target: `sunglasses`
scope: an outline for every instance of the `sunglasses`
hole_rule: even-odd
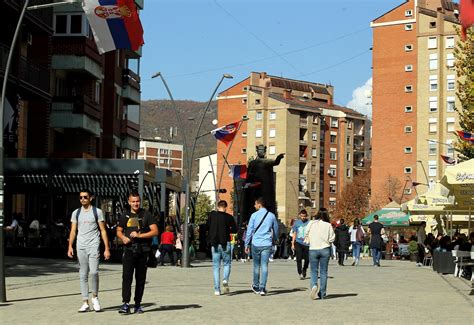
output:
[[[89,199],[89,196],[79,196],[80,199]]]

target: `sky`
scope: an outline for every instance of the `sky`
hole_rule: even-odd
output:
[[[334,85],[335,103],[353,108],[367,115],[371,115],[370,95],[371,85],[371,60],[372,32],[369,22],[405,1],[402,0],[145,0],[145,7],[140,16],[144,30],[145,43],[140,64],[140,70],[143,100],[156,99],[170,99],[160,79],[150,79],[153,74],[160,71],[168,84],[174,99],[208,101],[223,73],[231,74],[235,79],[225,79],[219,88],[219,92],[248,77],[251,71],[262,72],[281,77]]]

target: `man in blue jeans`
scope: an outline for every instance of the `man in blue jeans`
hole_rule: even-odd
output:
[[[232,253],[230,240],[231,234],[235,234],[237,231],[237,227],[234,219],[230,214],[226,213],[227,203],[225,200],[220,200],[217,205],[217,211],[213,211],[209,213],[207,224],[208,234],[208,239],[211,246],[213,265],[214,287],[214,294],[217,296],[221,295],[220,286],[220,262],[222,258],[224,264],[223,271],[223,279],[222,284],[224,289],[224,293],[228,293],[230,291],[229,286],[229,280],[231,268]]]
[[[273,236],[277,236],[278,232],[278,223],[274,214],[266,209],[264,200],[260,197],[255,200],[255,207],[256,211],[251,216],[248,224],[247,235],[245,241],[245,253],[249,255],[251,243],[251,249],[253,261],[253,283],[251,287],[253,292],[262,296],[267,295],[266,285],[268,274],[268,264],[271,253],[272,255]]]

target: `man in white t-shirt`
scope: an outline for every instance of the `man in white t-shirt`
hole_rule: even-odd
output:
[[[68,256],[72,259],[74,255],[73,244],[77,234],[76,251],[80,269],[80,284],[83,303],[78,312],[86,312],[90,310],[89,301],[89,288],[88,281],[89,275],[91,276],[92,298],[92,307],[94,311],[100,311],[101,309],[98,297],[99,276],[98,274],[100,254],[99,249],[101,236],[105,247],[104,256],[106,260],[110,258],[109,244],[105,224],[104,216],[102,210],[91,205],[93,196],[90,190],[85,189],[80,192],[79,196],[81,207],[73,212],[71,218],[71,229],[69,239]]]

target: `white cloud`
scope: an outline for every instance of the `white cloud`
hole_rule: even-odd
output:
[[[367,115],[370,119],[372,116],[372,77],[362,86],[358,87],[354,90],[352,94],[352,99],[345,106],[355,110],[362,114]]]

